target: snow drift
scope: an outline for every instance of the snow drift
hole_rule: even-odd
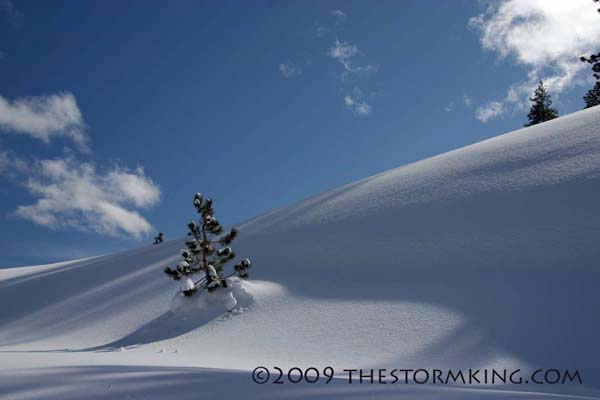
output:
[[[514,132],[376,175],[242,223],[236,249],[253,260],[252,280],[245,287],[247,295],[231,315],[209,305],[200,312],[171,312],[170,304],[178,285],[162,276],[162,268],[176,261],[184,239],[106,256],[54,265],[0,270],[0,393],[4,399],[66,399],[136,395],[147,398],[197,398],[198,392],[259,398],[263,395],[297,397],[402,396],[414,398],[478,398],[482,395],[521,398],[564,394],[600,398],[600,377],[598,340],[600,303],[600,106]],[[258,365],[351,368],[567,368],[579,370],[585,385],[497,387],[467,388],[393,387],[349,388],[338,383],[323,388],[253,385],[247,372]]]

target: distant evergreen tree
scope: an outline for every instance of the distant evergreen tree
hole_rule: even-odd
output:
[[[159,232],[158,237],[157,235],[154,239],[154,243],[152,244],[158,244],[163,242],[164,240],[163,233],[161,232]]]
[[[581,56],[580,59],[583,62],[587,62],[592,64],[593,77],[597,80],[593,88],[589,90],[583,98],[586,104],[585,108],[594,107],[592,106],[600,105],[600,53],[594,54],[588,57]]]
[[[530,99],[533,103],[529,112],[528,117],[529,121],[524,126],[528,127],[546,121],[551,120],[558,117],[558,111],[552,107],[551,97],[542,81],[540,80],[532,98]]]
[[[587,57],[584,56],[580,57],[580,61],[587,62],[592,65],[593,76],[596,80],[594,87],[588,91],[586,95],[583,98],[586,104],[585,108],[589,108],[600,104],[600,52]],[[599,4],[600,0],[593,0],[595,2]],[[600,7],[597,11],[600,12]]]
[[[227,287],[227,278],[236,274],[243,279],[248,278],[247,270],[251,267],[250,259],[243,259],[234,266],[234,272],[226,276],[223,275],[223,266],[236,257],[229,245],[238,236],[235,227],[223,235],[223,229],[214,215],[212,200],[208,198],[204,200],[201,194],[197,193],[194,197],[193,203],[197,211],[201,215],[199,225],[193,220],[188,224],[190,238],[186,242],[186,249],[181,250],[182,261],[173,269],[167,267],[163,270],[169,277],[175,280],[184,280],[182,293],[186,296],[190,296],[199,291],[206,289],[210,292],[220,287]],[[194,282],[190,277],[194,274],[204,272],[204,277]]]
[[[583,98],[586,104],[585,108],[589,108],[598,105],[600,105],[600,81],[596,81],[596,82],[593,88],[589,90],[585,96]]]

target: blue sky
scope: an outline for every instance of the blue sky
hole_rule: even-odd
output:
[[[206,1],[56,2],[0,0],[0,267],[42,263],[110,252],[150,243],[154,234],[161,229],[169,239],[185,235],[185,223],[194,215],[191,199],[196,191],[212,196],[222,223],[238,223],[253,216],[370,175],[519,128],[525,121],[528,94],[537,79],[545,78],[561,116],[583,108],[583,94],[591,85],[589,68],[576,58],[593,50],[600,37],[600,18],[592,1],[504,0],[491,4],[474,1],[432,2],[303,1],[221,2]],[[573,33],[573,23],[584,28]]]

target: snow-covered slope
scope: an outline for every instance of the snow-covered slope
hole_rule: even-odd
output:
[[[235,252],[253,259],[252,279],[247,285],[248,295],[235,313],[224,315],[215,307],[171,314],[171,301],[178,286],[164,277],[162,268],[177,261],[182,239],[107,256],[56,265],[0,270],[0,398],[19,399],[133,398],[197,398],[199,392],[225,398],[238,392],[247,397],[313,396],[347,398],[356,390],[356,397],[479,398],[484,395],[501,398],[538,398],[539,392],[600,398],[600,348],[598,341],[600,306],[600,106],[376,175],[243,223]],[[339,380],[330,385],[256,385],[246,371],[260,365],[285,367],[384,368],[496,368],[519,369],[551,368],[579,370],[584,385],[521,385],[516,387],[439,387],[411,385],[349,387]]]

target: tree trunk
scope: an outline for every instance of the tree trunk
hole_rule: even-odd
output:
[[[206,255],[207,250],[204,246],[204,244],[208,242],[205,229],[204,221],[202,221],[202,238],[203,242],[202,247],[202,267],[205,273],[206,280],[207,284],[211,282],[208,268],[207,253]]]

